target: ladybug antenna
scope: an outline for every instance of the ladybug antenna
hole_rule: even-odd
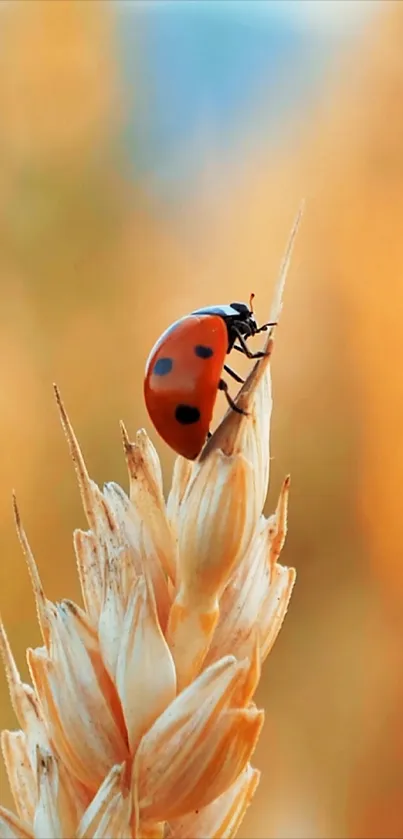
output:
[[[261,327],[257,328],[256,332],[253,334],[257,334],[268,330],[268,329],[277,325],[277,321],[273,321],[262,325]],[[251,292],[249,302],[250,313],[254,315],[253,302],[253,301],[255,297],[255,293]]]

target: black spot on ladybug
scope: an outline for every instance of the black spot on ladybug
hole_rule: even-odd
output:
[[[197,423],[200,419],[200,412],[198,408],[194,406],[183,404],[179,404],[176,408],[175,413],[175,417],[177,421],[181,424],[185,425],[189,425]]]
[[[194,348],[195,355],[203,359],[205,359],[210,358],[213,354],[213,350],[211,347],[204,345],[196,345]]]
[[[153,370],[153,374],[160,376],[164,376],[168,374],[172,370],[173,364],[172,359],[168,357],[162,357],[157,360]]]

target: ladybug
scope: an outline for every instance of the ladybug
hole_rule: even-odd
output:
[[[231,409],[240,413],[245,413],[233,400],[228,390],[228,384],[222,377],[223,370],[239,383],[243,384],[244,380],[225,363],[225,358],[233,349],[241,352],[250,359],[258,359],[267,355],[261,351],[252,353],[246,343],[248,338],[266,330],[275,323],[267,323],[258,328],[252,306],[253,294],[249,304],[235,302],[228,305],[208,307],[196,310],[177,321],[164,332],[153,348],[146,363],[144,386],[145,403],[150,417],[158,433],[175,452],[190,460],[197,458],[210,434],[209,429],[218,390],[223,392]]]

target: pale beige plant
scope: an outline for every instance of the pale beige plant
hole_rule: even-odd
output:
[[[16,525],[31,576],[44,646],[26,651],[33,687],[22,683],[4,628],[0,623],[1,648],[12,701],[21,731],[2,731],[1,744],[17,815],[0,807],[0,837],[44,839],[150,837],[229,837],[235,834],[259,781],[259,772],[249,764],[263,724],[264,713],[253,702],[262,663],[270,651],[284,620],[296,572],[277,563],[286,533],[288,479],[284,482],[276,512],[267,520],[262,514],[269,478],[269,433],[271,405],[270,355],[255,365],[237,399],[249,416],[229,411],[196,463],[177,458],[168,504],[164,504],[161,469],[156,451],[143,430],[132,444],[121,426],[130,480],[129,496],[113,482],[100,491],[89,475],[58,390],[55,394],[77,475],[89,531],[75,531],[74,540],[84,608],[68,600],[53,604],[47,598],[15,504]],[[277,319],[297,221],[283,263],[273,315]],[[270,334],[266,346],[270,354],[274,338]]]

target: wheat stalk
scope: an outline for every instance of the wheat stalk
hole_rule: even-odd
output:
[[[0,642],[11,699],[21,730],[1,732],[1,744],[17,815],[0,807],[0,837],[49,839],[144,838],[231,837],[235,834],[259,782],[259,772],[249,764],[263,724],[264,713],[253,702],[263,662],[272,647],[285,617],[295,578],[295,571],[277,562],[285,539],[289,480],[285,479],[275,514],[267,520],[262,513],[269,481],[269,431],[272,405],[270,367],[273,333],[266,341],[268,356],[255,365],[237,399],[249,416],[229,411],[196,464],[177,458],[167,504],[163,498],[161,467],[156,451],[143,430],[132,443],[121,426],[130,482],[129,494],[112,482],[101,489],[91,480],[59,392],[55,389],[60,415],[74,463],[89,530],[75,532],[74,541],[84,609],[68,600],[53,604],[47,598],[14,500],[16,525],[31,577],[44,646],[26,651],[33,687],[22,682],[2,623]],[[280,311],[282,290],[298,222],[297,218],[281,270],[275,298],[275,318]]]

